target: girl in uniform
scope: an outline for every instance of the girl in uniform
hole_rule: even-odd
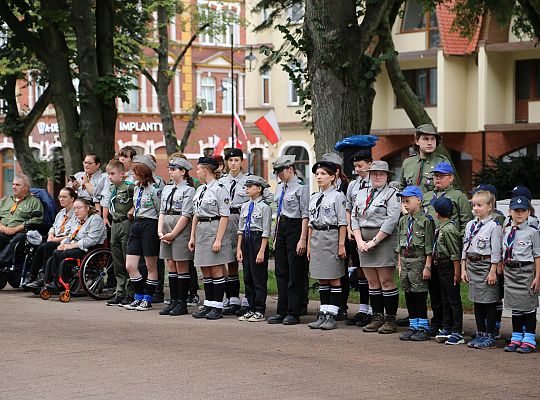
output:
[[[315,175],[320,191],[311,196],[309,208],[308,246],[307,255],[310,262],[310,271],[311,277],[319,280],[319,292],[321,304],[317,320],[307,325],[313,329],[330,330],[336,328],[339,309],[342,303],[342,288],[340,279],[344,274],[344,260],[346,256],[345,243],[347,222],[346,215],[346,196],[335,188],[337,165],[327,161],[320,161],[313,166],[312,170]]]
[[[373,161],[369,171],[371,187],[359,191],[356,198],[351,219],[351,225],[358,249],[361,266],[368,281],[370,298],[373,314],[371,322],[362,328],[364,332],[393,333],[397,331],[396,316],[399,300],[399,294],[394,278],[396,259],[394,250],[396,242],[395,229],[400,216],[400,206],[396,189],[388,185],[388,178],[391,173],[385,161]],[[382,316],[386,310],[386,317]]]
[[[157,264],[160,246],[160,241],[157,233],[157,229],[160,207],[161,190],[154,186],[154,180],[152,172],[155,168],[155,162],[147,155],[133,157],[133,171],[137,184],[134,194],[134,221],[131,227],[126,250],[126,267],[135,291],[134,301],[123,308],[130,310],[146,311],[152,309],[152,300],[158,284],[158,277]],[[139,263],[141,256],[144,256],[147,272],[146,285],[139,269]]]
[[[160,251],[160,258],[167,260],[169,271],[169,285],[171,297],[171,301],[169,305],[160,311],[160,315],[169,315],[174,316],[187,314],[187,305],[188,291],[190,280],[189,263],[193,258],[193,254],[187,247],[191,233],[191,219],[193,215],[193,199],[195,192],[189,172],[192,167],[188,161],[179,157],[170,159],[168,168],[170,177],[175,183],[165,186],[161,198],[161,207],[158,222],[158,236],[161,240]]]
[[[206,157],[200,157],[197,167],[197,177],[203,183],[197,190],[194,197],[194,214],[189,245],[189,249],[194,252],[194,262],[195,266],[201,267],[206,298],[203,307],[198,311],[193,313],[193,317],[214,320],[222,318],[223,314],[223,299],[225,288],[225,281],[224,272],[225,264],[232,262],[234,258],[230,239],[227,234],[227,226],[230,213],[230,198],[227,189],[216,180],[215,172],[218,167],[218,163],[214,158]]]

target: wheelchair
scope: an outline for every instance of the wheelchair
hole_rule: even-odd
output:
[[[116,282],[112,257],[112,252],[109,248],[101,246],[91,250],[82,258],[65,258],[60,265],[58,280],[62,290],[58,294],[60,302],[66,303],[70,301],[72,297],[79,297],[87,295],[96,300],[108,300],[115,296]],[[40,297],[44,300],[48,300],[54,293],[43,287],[39,293]]]

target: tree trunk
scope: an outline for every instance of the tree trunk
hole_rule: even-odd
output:
[[[184,152],[185,148],[186,147],[190,137],[192,129],[195,127],[195,122],[199,114],[203,111],[202,107],[198,104],[196,104],[195,107],[192,112],[190,119],[187,124],[185,128],[183,136],[179,147],[179,151]]]

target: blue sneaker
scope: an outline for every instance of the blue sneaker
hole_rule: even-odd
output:
[[[440,330],[439,331],[435,338],[437,342],[438,343],[445,343],[449,338],[452,334],[452,333],[449,328],[444,328]]]
[[[531,353],[535,351],[535,348],[530,345],[531,344],[524,343],[519,347],[517,348],[516,352],[519,353],[526,354]]]
[[[483,333],[482,339],[474,345],[474,348],[479,349],[489,349],[493,347],[495,347],[495,340],[493,334],[491,334]]]
[[[444,342],[447,345],[456,345],[463,344],[466,342],[465,341],[462,335],[458,333],[452,333],[448,339]]]
[[[483,332],[477,332],[473,334],[473,339],[467,343],[467,346],[470,348],[474,348],[477,343],[483,338]]]
[[[516,352],[517,350],[521,345],[521,343],[512,341],[508,345],[504,347],[504,351],[507,352]]]

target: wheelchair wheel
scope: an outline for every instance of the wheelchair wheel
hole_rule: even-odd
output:
[[[0,290],[1,290],[6,286],[8,282],[8,278],[6,272],[0,272]]]
[[[83,289],[91,298],[98,300],[106,300],[114,297],[116,288],[111,282],[114,282],[114,274],[112,257],[112,253],[110,249],[100,248],[89,252],[82,262],[80,273],[80,281]]]
[[[63,282],[69,285],[70,297],[76,297],[84,294],[81,289],[79,278],[79,273],[80,267],[72,260],[62,260],[59,270],[59,274],[62,278]]]
[[[69,291],[62,291],[59,296],[59,300],[64,303],[66,303],[70,301],[71,297],[71,295]]]
[[[7,274],[7,280],[11,287],[15,288],[19,288],[20,287],[21,279],[21,271],[8,271]]]
[[[51,292],[50,291],[46,289],[42,289],[39,293],[40,298],[44,300],[48,300],[51,296]]]

